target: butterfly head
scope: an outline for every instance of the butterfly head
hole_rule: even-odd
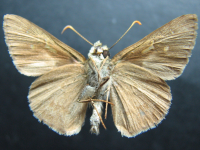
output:
[[[98,42],[95,42],[93,46],[91,48],[89,52],[88,57],[99,58],[101,60],[105,59],[108,55],[109,58],[110,54],[109,51],[107,50],[109,50],[107,46],[105,45],[102,46],[102,43],[100,41],[96,41]]]

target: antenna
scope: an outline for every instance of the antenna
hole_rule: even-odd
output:
[[[137,21],[134,21],[124,34],[117,40],[115,44],[112,45],[109,49],[109,50],[115,46],[126,34],[132,27],[135,23],[139,23],[137,24],[142,25],[141,22],[136,20]]]
[[[68,26],[65,26],[61,33],[62,35],[64,31],[68,29],[71,29],[72,30],[82,38],[91,45],[93,46],[94,45],[90,42],[77,31],[70,25],[66,25]]]

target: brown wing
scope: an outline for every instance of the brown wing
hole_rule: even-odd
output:
[[[189,15],[184,15],[177,18],[164,25],[145,37],[141,40],[134,44],[126,48],[114,56],[112,60],[113,63],[116,64],[121,61],[127,61],[133,63],[137,65],[145,68],[152,73],[158,76],[164,80],[171,80],[181,75],[185,67],[188,62],[188,59],[191,55],[191,51],[194,47],[197,33],[196,34],[197,26],[197,15],[193,14],[187,14]]]
[[[142,132],[154,127],[163,120],[165,116],[168,112],[171,102],[171,96],[170,89],[166,82],[160,78],[154,75],[146,69],[136,65],[127,62],[125,63],[118,63],[115,67],[112,73],[111,80],[112,80],[110,96],[110,101],[115,104],[112,107],[113,120],[119,132],[121,132],[122,136],[133,137]]]
[[[30,76],[39,76],[57,67],[62,65],[76,63],[80,62],[84,62],[85,60],[84,56],[72,48],[63,43],[46,31],[27,20],[19,16],[15,15],[5,15],[4,18],[3,27],[5,34],[5,40],[8,46],[10,54],[16,67],[22,74]]]
[[[35,117],[42,121],[55,131],[60,134],[64,134],[68,136],[79,133],[84,122],[87,107],[87,103],[81,103],[77,102],[82,90],[86,84],[86,77],[84,71],[84,66],[80,64],[69,64],[57,68],[51,71],[40,77],[33,82],[31,86],[28,98],[30,103],[30,107],[33,112]]]

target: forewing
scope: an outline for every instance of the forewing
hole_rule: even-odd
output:
[[[171,102],[171,96],[170,89],[166,82],[160,78],[152,74],[146,69],[136,65],[129,63],[118,63],[112,72],[111,78],[112,82],[111,87],[110,101],[115,105],[112,108],[113,119],[118,131],[121,131],[122,136],[133,137],[142,132],[154,127],[163,120],[165,116],[168,112]]]
[[[7,44],[9,51],[15,65],[20,72],[25,75],[32,76],[39,76],[53,69],[66,64],[71,64],[75,63],[84,62],[85,60],[84,56],[72,48],[60,41],[52,35],[46,31],[29,21],[19,16],[15,15],[5,15],[4,18],[3,27],[5,35],[5,40]]]
[[[196,34],[197,26],[197,15],[193,14],[187,14],[189,15],[184,15],[177,18],[164,25],[145,37],[141,40],[134,44],[126,48],[114,56],[112,60],[113,63],[116,64],[122,61],[130,62],[145,68],[152,73],[158,76],[164,80],[171,80],[181,75],[185,67],[188,62],[188,59],[191,55],[191,51],[194,47],[197,33]]]
[[[84,67],[80,64],[71,64],[62,66],[49,72],[42,76],[37,79],[32,84],[30,88],[28,99],[29,99],[30,107],[33,112],[35,117],[42,121],[55,131],[59,133],[59,134],[63,134],[68,136],[79,133],[84,122],[87,107],[87,103],[81,103],[77,102],[82,90],[86,85],[86,76],[84,72]]]

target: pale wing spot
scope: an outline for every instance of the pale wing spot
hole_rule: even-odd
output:
[[[45,48],[46,48],[51,52],[56,54],[58,52],[56,50],[52,48],[47,44],[46,43]]]
[[[151,41],[149,46],[143,50],[142,51],[141,53],[143,54],[147,53],[151,50],[154,49],[154,45],[153,47],[154,41]]]
[[[58,52],[56,50],[49,46],[50,45],[47,40],[46,38],[45,41],[46,44],[45,47],[46,48],[51,52],[56,54]]]
[[[45,62],[36,62],[28,65],[34,67],[48,66],[49,64]]]
[[[30,45],[30,48],[33,49],[34,49],[34,45]]]
[[[140,109],[139,108],[140,115],[143,116],[146,114]]]
[[[164,52],[167,52],[169,50],[169,46],[165,46],[167,47],[164,47]]]

